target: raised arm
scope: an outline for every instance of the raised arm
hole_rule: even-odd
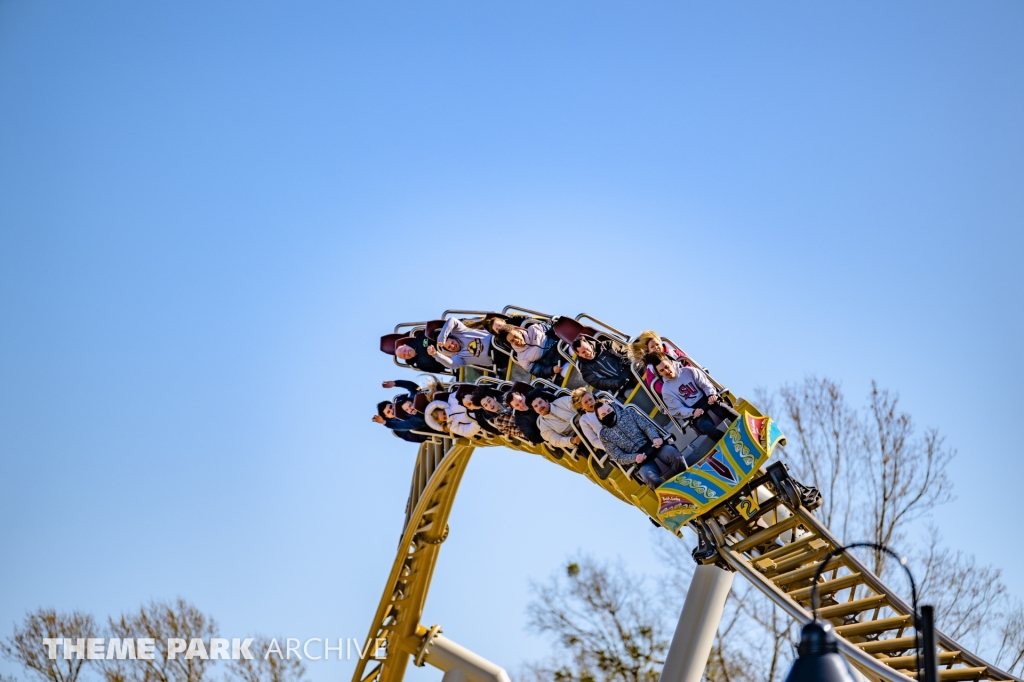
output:
[[[396,430],[424,430],[426,426],[424,419],[418,415],[414,415],[404,420],[386,419],[384,423],[389,429]]]
[[[416,383],[412,381],[406,380],[394,380],[393,382],[396,387],[406,390],[410,394],[414,395],[420,390],[420,386]]]
[[[430,355],[442,365],[448,369],[452,369],[458,366],[461,366],[461,358],[457,365],[451,356],[432,346],[430,347],[435,351]]]

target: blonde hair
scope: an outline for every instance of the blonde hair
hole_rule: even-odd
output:
[[[573,390],[571,394],[572,407],[577,411],[583,408],[581,402],[583,396],[591,392],[589,388],[584,386],[582,386]]]
[[[421,392],[431,396],[436,392],[441,390],[445,387],[441,383],[435,376],[428,374],[422,374],[417,378],[417,382],[421,388]]]
[[[425,414],[432,419],[447,432],[447,422],[442,420],[436,416],[437,412],[440,411],[444,416],[446,421],[448,416],[444,406],[438,405]]]
[[[643,330],[638,337],[630,344],[628,353],[631,361],[638,365],[644,365],[644,359],[648,352],[648,346],[651,340],[655,340],[661,348],[664,344],[660,336],[655,332],[651,330]]]

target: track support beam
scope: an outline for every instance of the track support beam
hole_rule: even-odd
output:
[[[709,564],[697,566],[686,596],[685,603],[663,667],[660,682],[700,682],[724,611],[724,607],[736,573]]]
[[[437,633],[429,644],[423,661],[445,672],[441,682],[510,682],[510,678],[504,669]]]

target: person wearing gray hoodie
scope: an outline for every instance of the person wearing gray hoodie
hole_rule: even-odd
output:
[[[437,338],[437,346],[431,346],[427,349],[429,354],[446,367],[453,370],[468,365],[491,368],[495,365],[491,355],[491,334],[484,330],[470,328],[459,319],[449,318],[441,328]]]
[[[663,352],[649,354],[645,359],[646,363],[654,367],[663,380],[662,397],[669,414],[680,419],[690,419],[695,431],[712,439],[716,442],[725,435],[724,421],[738,419],[738,412],[721,400],[716,389],[707,376],[699,367],[687,366]],[[717,426],[711,418],[710,414],[717,416],[724,423]]]

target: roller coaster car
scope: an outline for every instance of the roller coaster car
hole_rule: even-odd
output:
[[[666,438],[673,438],[690,468],[665,482],[656,491],[657,505],[636,503],[677,534],[683,525],[725,503],[736,513],[749,518],[757,512],[758,505],[751,481],[784,438],[775,422],[746,401],[735,399],[725,387],[712,379],[722,397],[735,403],[740,416],[727,429],[723,438],[718,443],[689,431],[687,422],[669,418],[660,396],[642,378],[634,366],[634,383],[619,395],[596,392],[640,413],[653,422]],[[495,377],[477,367],[459,369],[454,383],[447,388],[460,399],[482,381],[526,393],[540,385],[560,395],[582,383],[570,344],[581,334],[628,343],[630,338],[589,315],[552,317],[534,311],[508,307],[501,313],[478,311],[446,311],[442,318],[418,323],[404,323],[396,327],[396,333],[381,337],[381,351],[393,354],[396,342],[420,329],[435,340],[447,317],[467,314],[480,321],[494,317],[509,319],[509,313],[522,314],[531,319],[549,322],[560,340],[559,351],[572,369],[558,385],[528,376],[513,362],[509,351],[494,342],[493,347],[505,356],[505,366],[496,368]],[[597,479],[605,480],[616,468],[604,452],[595,449],[600,445],[583,442],[580,452],[590,462]],[[783,470],[778,476],[769,476],[774,466],[754,483],[763,482],[793,499],[804,496]],[[635,466],[621,470],[625,477],[639,483]],[[562,460],[563,452],[547,447],[554,459]],[[433,399],[447,400],[448,392],[434,394]],[[573,424],[577,434],[582,435],[578,421]],[[697,364],[688,357],[688,364]]]
[[[380,350],[389,355],[395,355],[397,345],[399,340],[403,341],[410,338],[412,338],[403,333],[394,333],[390,334],[382,335],[380,342]]]
[[[748,402],[742,400],[736,408],[740,416],[730,425],[725,434],[699,462],[680,474],[666,481],[656,489],[658,500],[658,518],[664,526],[675,532],[690,521],[737,494],[742,496],[733,502],[736,510],[747,519],[759,510],[756,496],[748,491],[742,490],[769,458],[776,447],[785,444],[785,438],[775,421],[761,414]]]

